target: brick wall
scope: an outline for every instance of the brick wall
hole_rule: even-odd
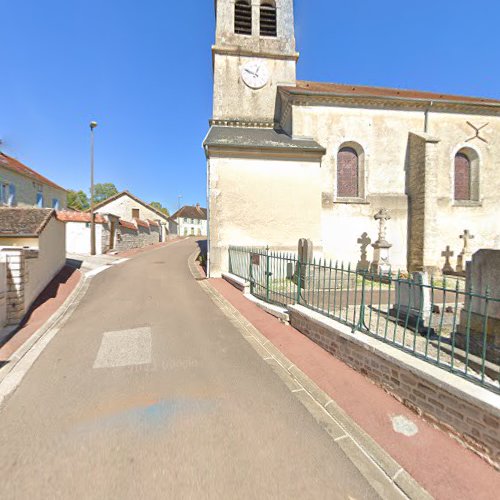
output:
[[[485,389],[359,332],[353,334],[349,328],[301,306],[289,306],[290,324],[330,353],[350,366],[368,377],[412,410],[461,441],[466,446],[500,470],[500,396]]]

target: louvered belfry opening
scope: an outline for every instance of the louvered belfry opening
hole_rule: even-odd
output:
[[[235,4],[235,33],[242,35],[252,35],[252,7],[250,1],[246,0],[238,0]]]
[[[260,8],[260,35],[264,36],[277,37],[277,11],[274,2],[268,1],[263,1]]]

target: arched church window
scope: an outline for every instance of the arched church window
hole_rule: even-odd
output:
[[[356,198],[360,197],[359,184],[359,156],[356,150],[351,147],[343,147],[338,151],[337,166],[337,197],[342,198]]]
[[[271,0],[263,0],[261,4],[260,11],[260,35],[264,36],[277,37],[277,11],[275,2]]]
[[[252,35],[252,8],[250,0],[237,0],[235,3],[235,13],[234,28],[236,34],[245,35]]]
[[[455,189],[454,198],[458,201],[466,201],[471,200],[471,162],[468,156],[463,152],[458,152],[455,156],[455,162],[454,185]]]

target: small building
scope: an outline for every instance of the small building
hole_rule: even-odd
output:
[[[66,260],[65,237],[65,224],[57,219],[55,210],[51,209],[23,208],[0,208],[0,260],[5,269],[2,275],[6,275],[7,279],[3,287],[6,291],[6,314],[0,314],[7,325],[15,325],[19,323],[39,295],[64,266]],[[0,324],[0,328],[6,325]]]
[[[58,220],[64,222],[66,226],[66,252],[69,254],[90,255],[91,251],[91,213],[66,210],[58,212],[57,215]],[[96,244],[96,254],[100,255],[110,250],[114,249],[115,233],[113,223],[109,221],[102,215],[96,214],[95,218]]]
[[[207,209],[202,207],[198,204],[195,206],[185,206],[178,210],[171,218],[177,223],[177,235],[182,236],[207,236]]]
[[[0,152],[0,206],[32,208],[54,208],[58,210],[66,208],[67,198],[67,191],[32,169],[2,152]]]
[[[161,242],[166,241],[169,233],[168,229],[169,225],[168,216],[162,212],[156,209],[127,191],[123,191],[96,205],[95,209],[96,213],[106,215],[113,215],[124,221],[133,222],[137,220],[142,221],[151,221],[156,224],[159,229],[157,242]],[[139,227],[144,227],[139,223]]]

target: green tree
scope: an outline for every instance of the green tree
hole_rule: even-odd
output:
[[[163,213],[168,217],[170,216],[169,210],[165,207],[159,202],[154,201],[150,203],[150,206]]]
[[[88,209],[90,205],[88,196],[85,192],[81,190],[77,191],[73,190],[69,190],[67,194],[67,204],[68,208],[73,210],[84,211]]]
[[[96,204],[101,202],[113,196],[118,193],[116,186],[112,183],[99,183],[94,186],[94,198]]]

